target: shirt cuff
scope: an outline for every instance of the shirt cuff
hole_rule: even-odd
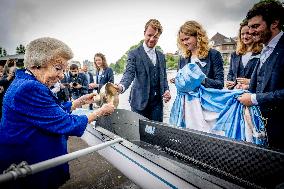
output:
[[[121,93],[120,91],[121,94],[125,92],[125,88],[124,85],[120,84],[119,85],[122,89]]]
[[[256,98],[256,94],[251,94],[251,100],[253,104],[254,105],[258,105],[257,99]]]

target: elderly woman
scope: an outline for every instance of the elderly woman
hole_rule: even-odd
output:
[[[67,154],[67,142],[68,136],[81,136],[86,128],[87,124],[93,121],[98,117],[110,114],[114,111],[114,105],[107,104],[87,116],[83,115],[81,116],[69,114],[71,111],[85,104],[93,103],[94,94],[88,94],[77,99],[72,102],[67,102],[62,105],[49,89],[64,77],[64,71],[68,65],[67,61],[73,57],[71,49],[64,43],[56,39],[47,37],[37,39],[29,43],[26,49],[25,57],[24,61],[25,69],[17,70],[16,77],[10,86],[5,95],[3,103],[3,112],[0,130],[0,172],[6,169],[13,163],[19,164],[21,161],[25,161],[29,164],[32,164],[62,155]],[[68,163],[60,166],[47,170],[12,183],[11,188],[57,188],[65,182],[69,177],[69,172]]]

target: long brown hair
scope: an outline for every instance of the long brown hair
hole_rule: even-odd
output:
[[[97,70],[101,69],[97,66],[97,65],[95,61],[95,57],[100,57],[102,60],[103,65],[103,69],[105,69],[109,66],[108,65],[104,54],[100,53],[96,53],[94,57],[94,63]]]

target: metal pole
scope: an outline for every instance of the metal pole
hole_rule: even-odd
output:
[[[14,180],[18,178],[19,177],[24,177],[30,174],[34,174],[47,169],[55,167],[59,165],[75,159],[93,152],[100,150],[116,143],[122,142],[124,140],[121,138],[116,138],[116,139],[93,146],[67,154],[60,156],[44,161],[28,166],[28,165],[16,168],[15,169],[1,175],[0,176],[0,184],[10,180]]]

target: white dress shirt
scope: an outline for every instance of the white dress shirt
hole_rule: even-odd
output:
[[[146,53],[154,65],[156,65],[157,57],[156,56],[155,47],[153,48],[149,48],[145,43],[144,41],[143,43],[143,47]]]

